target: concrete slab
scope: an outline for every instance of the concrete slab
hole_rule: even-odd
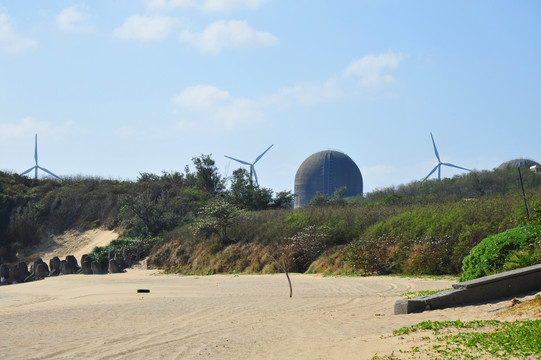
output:
[[[399,300],[395,302],[394,314],[406,314],[416,312],[421,312],[427,310],[440,309],[482,302],[501,298],[510,297],[532,291],[541,290],[541,264],[527,267],[454,284],[452,289],[429,295],[407,300]]]

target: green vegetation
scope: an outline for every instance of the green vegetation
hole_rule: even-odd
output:
[[[541,352],[541,320],[517,321],[480,320],[463,322],[459,320],[455,321],[443,321],[439,322],[425,321],[409,327],[404,327],[392,333],[396,336],[408,334],[419,331],[431,331],[433,336],[424,337],[426,346],[415,346],[409,350],[400,350],[400,354],[412,354],[418,357],[421,353],[430,358],[441,359],[471,359],[488,357],[498,359],[520,358],[525,359],[538,356]],[[372,359],[395,359],[395,356],[383,357],[376,356]]]
[[[218,239],[221,244],[226,244],[231,241],[230,235],[228,234],[228,230],[235,225],[243,220],[245,216],[245,212],[234,205],[225,199],[221,198],[214,198],[201,208],[199,217],[193,222],[192,227],[195,234],[200,236],[203,238],[207,238],[213,235],[217,235]]]
[[[274,192],[251,183],[246,169],[237,169],[229,179],[223,179],[209,154],[192,159],[194,170],[186,166],[183,172],[164,172],[160,175],[143,173],[134,182],[74,177],[61,182],[49,179],[37,180],[0,172],[0,262],[13,262],[24,257],[25,251],[45,236],[70,229],[83,230],[99,227],[117,230],[125,238],[156,239],[150,253],[149,264],[169,271],[189,273],[244,272],[280,272],[269,254],[285,261],[288,271],[334,274],[393,274],[432,275],[461,273],[464,259],[483,239],[510,229],[541,224],[541,176],[524,171],[523,178],[532,217],[526,217],[516,169],[474,172],[448,179],[412,183],[398,187],[378,190],[358,198],[344,198],[344,189],[338,189],[330,198],[319,194],[306,209],[291,209],[293,196],[289,191]],[[540,262],[541,254],[539,243],[531,240],[528,245],[510,249],[502,263],[489,271],[497,271]]]
[[[461,281],[469,280],[496,273],[513,268],[513,264],[520,266],[527,266],[537,264],[540,259],[539,255],[539,249],[541,246],[541,225],[531,225],[523,227],[507,230],[507,231],[487,237],[471,250],[468,256],[464,258]]]
[[[408,292],[401,295],[406,297],[406,299],[413,299],[419,297],[425,296],[437,293],[445,290],[420,290],[422,291],[416,291]],[[448,289],[444,289],[446,290],[450,290]]]
[[[88,255],[92,260],[98,262],[102,267],[106,268],[109,258],[109,252],[122,252],[124,249],[129,248],[135,250],[139,258],[146,256],[156,239],[140,238],[133,238],[121,237],[111,241],[110,244],[104,247],[95,247]]]

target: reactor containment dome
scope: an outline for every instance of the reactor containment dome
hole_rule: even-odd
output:
[[[310,156],[302,163],[297,172],[295,177],[294,190],[295,196],[294,207],[299,208],[306,207],[318,192],[329,197],[338,189],[345,186],[346,190],[345,195],[346,197],[359,195],[363,193],[363,181],[361,173],[354,161],[344,153],[332,150],[326,150],[314,154]]]
[[[507,168],[528,167],[534,166],[536,165],[540,165],[540,164],[533,160],[525,158],[517,158],[519,159],[514,159],[503,163],[499,166],[496,169],[503,170]]]

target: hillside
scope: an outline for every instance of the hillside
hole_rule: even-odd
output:
[[[275,193],[270,189],[250,186],[248,173],[241,169],[235,171],[228,188],[209,155],[193,159],[195,169],[158,175],[143,173],[135,182],[89,178],[73,178],[60,182],[52,179],[38,180],[0,172],[0,263],[16,262],[32,254],[33,249],[43,249],[47,240],[70,232],[83,232],[96,229],[115,230],[120,236],[153,239],[154,244],[148,264],[169,271],[191,273],[248,272],[252,273],[281,271],[273,257],[283,263],[290,271],[334,273],[403,273],[460,274],[463,257],[485,237],[516,227],[540,222],[541,198],[541,177],[526,170],[522,172],[530,214],[527,219],[516,169],[475,172],[449,179],[415,182],[397,187],[378,190],[358,198],[344,199],[338,194],[330,198],[322,198],[306,209],[294,210],[290,208],[293,195],[286,191]]]

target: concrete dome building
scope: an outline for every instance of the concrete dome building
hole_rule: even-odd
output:
[[[514,159],[503,163],[499,166],[496,169],[503,170],[509,167],[515,168],[520,167],[526,167],[530,168],[532,166],[536,165],[540,165],[540,164],[533,160],[524,158],[520,158],[518,159]]]
[[[355,196],[363,193],[363,181],[361,173],[354,161],[347,155],[338,151],[326,150],[314,154],[308,157],[301,165],[296,173],[294,187],[295,198],[294,205],[295,208],[301,208],[307,206],[317,192],[325,195],[330,196],[338,189],[345,186],[346,190],[345,196]]]

